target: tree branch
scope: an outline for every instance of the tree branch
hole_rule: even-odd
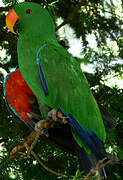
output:
[[[69,176],[59,173],[55,172],[54,170],[50,169],[43,163],[41,161],[36,154],[32,151],[31,152],[32,156],[36,159],[41,166],[49,172],[59,177],[66,178],[70,177]]]
[[[116,162],[120,160],[115,157],[114,159],[109,160],[105,162],[103,162],[107,159],[105,158],[101,160],[97,163],[96,168],[91,169],[89,173],[87,175],[83,180],[90,180],[94,177],[99,177],[97,178],[101,180],[102,179],[99,173],[98,172],[102,169],[108,165],[112,164],[113,161]]]
[[[26,145],[30,146],[28,145],[32,144],[32,148],[31,149],[33,149],[33,147],[34,147],[36,143],[38,138],[39,138],[40,135],[42,130],[45,129],[51,128],[54,122],[53,120],[47,120],[43,121],[43,122],[40,127],[40,131],[39,132],[34,130],[31,132],[27,138],[25,138],[23,142],[11,150],[13,151],[10,152],[9,159],[11,160],[15,158],[17,154],[21,152],[21,151],[25,149]],[[36,138],[36,142],[35,140]],[[34,141],[34,145],[33,143]]]
[[[60,25],[56,27],[55,31],[56,31],[69,22],[73,17],[81,6],[85,5],[87,1],[85,0],[81,0],[76,7],[68,16],[65,20],[65,21],[60,24]]]
[[[33,143],[33,139],[34,141],[36,137],[37,139],[40,135],[42,130],[45,129],[52,127],[52,124],[55,122],[52,120],[44,120],[40,127],[39,131],[35,132],[37,131],[32,131],[32,133],[23,141],[24,142],[14,148],[11,152],[9,158],[9,159],[13,160],[11,159],[14,159],[17,153],[21,153],[19,152],[26,148],[27,150],[27,154],[24,154],[22,157],[25,157],[23,156],[27,155],[28,158],[29,156],[28,152],[32,154],[33,156],[38,162],[41,166],[49,172],[57,176],[64,177],[62,178],[67,178],[69,177],[60,173],[55,172],[54,170],[50,169],[43,163],[41,161],[37,155],[31,150],[33,149],[29,147],[29,144],[31,144],[31,142],[34,147],[35,143],[33,145],[32,141]]]

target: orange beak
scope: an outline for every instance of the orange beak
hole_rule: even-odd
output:
[[[19,18],[19,17],[14,10],[15,9],[11,9],[8,13],[6,17],[6,24],[8,28],[12,33],[17,34],[15,33],[13,28],[16,22]]]

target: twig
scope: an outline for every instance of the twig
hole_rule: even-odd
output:
[[[54,122],[53,120],[42,120],[42,122],[38,131],[37,132],[33,142],[32,143],[29,151],[28,152],[29,155],[31,151],[35,146],[40,136],[44,130],[45,129],[51,128],[53,126]]]
[[[27,145],[33,144],[31,148],[33,148],[35,145],[37,141],[39,136],[40,136],[40,131],[39,134],[34,130],[35,131],[32,131],[28,137],[24,139],[24,141],[13,149],[10,153],[9,158],[11,160],[13,160],[16,156],[16,155],[25,149],[25,144],[29,144]],[[53,120],[46,120],[41,124],[41,128],[43,129],[47,129],[51,127],[54,122]],[[32,143],[33,141],[34,143],[35,144]],[[36,138],[36,142],[35,140]]]
[[[40,128],[36,135],[35,139],[34,140],[31,145],[30,150],[31,151],[35,146],[38,140],[40,135],[41,135],[42,128]]]
[[[55,31],[56,31],[69,22],[73,17],[78,10],[81,6],[85,5],[86,1],[87,0],[81,0],[76,7],[68,16],[64,21],[65,22],[63,22],[58,26],[56,27]]]
[[[15,158],[18,153],[22,152],[25,148],[25,144],[31,145],[30,144],[32,143],[36,136],[36,131],[32,131],[28,137],[24,139],[24,141],[20,144],[12,149],[11,153],[10,151],[9,159],[12,160]]]
[[[35,159],[36,159],[43,168],[55,175],[58,176],[65,178],[69,178],[68,177],[67,175],[64,175],[60,173],[55,172],[54,170],[50,169],[44,164],[41,161],[38,157],[32,150],[34,147],[43,129],[46,129],[52,127],[52,126],[54,122],[53,120],[44,120],[41,124],[40,128],[38,132],[34,131],[23,141],[24,142],[14,148],[11,152],[9,158],[10,159],[12,160],[13,159],[16,157],[17,153],[22,154],[21,159],[26,155],[28,156],[26,157],[29,157],[29,153],[31,153]],[[24,149],[26,148],[28,153],[27,154],[20,152]],[[31,144],[32,143],[31,147],[30,149],[29,144]]]
[[[87,175],[83,180],[90,180],[92,177],[97,176],[97,172],[103,168],[110,164],[114,161],[116,161],[116,159],[112,159],[107,161],[108,162],[102,163],[108,158],[103,158],[105,159],[100,160],[97,164],[96,168],[90,170],[90,171]]]
[[[10,151],[9,159],[12,160],[16,157],[17,154],[21,152],[25,149],[25,144],[29,144],[28,145],[32,144],[30,149],[32,150],[37,142],[38,139],[43,129],[47,129],[52,127],[54,123],[54,120],[51,120],[47,119],[46,121],[45,119],[41,125],[40,130],[41,131],[37,132],[35,130],[31,132],[29,136],[26,138],[25,138],[23,142],[14,148],[13,148],[11,152]],[[58,111],[57,114],[57,118],[60,118],[64,120],[64,118],[65,118],[63,114]],[[29,155],[29,152],[28,153]]]
[[[44,164],[43,164],[36,154],[32,151],[31,152],[31,153],[36,160],[38,161],[41,166],[49,172],[57,176],[64,177],[62,178],[67,178],[71,176],[64,175],[60,173],[55,172],[54,170],[50,169]]]

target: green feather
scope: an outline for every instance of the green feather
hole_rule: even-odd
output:
[[[100,139],[104,142],[106,138],[105,130],[101,115],[97,104],[89,88],[88,83],[78,64],[74,58],[61,46],[58,43],[55,36],[54,26],[51,18],[49,14],[45,9],[38,5],[33,3],[21,3],[14,8],[17,13],[20,17],[20,28],[21,26],[18,42],[18,55],[19,67],[22,74],[24,78],[34,93],[37,97],[40,103],[57,109],[61,106],[64,113],[71,114],[79,123],[83,127],[88,131],[93,130]],[[45,96],[40,84],[36,60],[36,56],[39,49],[43,44],[47,44],[40,52],[41,65],[46,81],[49,92],[49,96]],[[75,139],[79,145],[89,151],[87,147],[77,135],[76,133],[72,133]],[[31,9],[32,11],[31,15],[25,13],[27,9]]]

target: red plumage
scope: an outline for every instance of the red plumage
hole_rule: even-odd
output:
[[[31,104],[35,102],[36,97],[27,84],[23,78],[19,70],[16,71],[8,75],[8,77],[5,83],[6,97],[6,99],[7,101],[16,112],[25,122],[29,120],[28,112],[29,114],[32,110],[31,109]]]

